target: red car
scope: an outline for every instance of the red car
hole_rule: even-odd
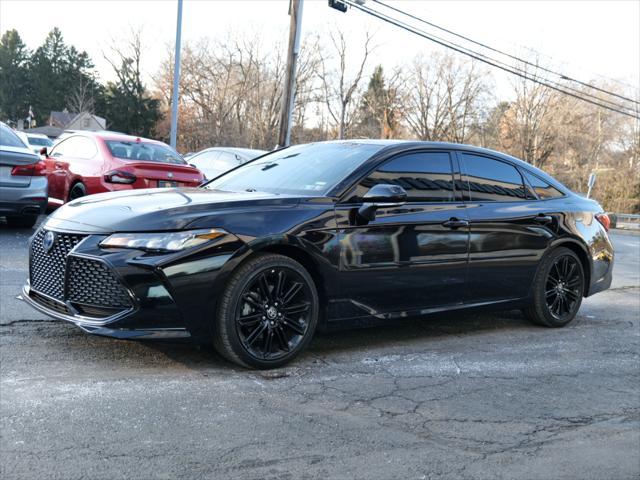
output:
[[[49,185],[49,206],[54,208],[74,199],[91,194],[112,191],[146,188],[167,187],[194,187],[202,183],[204,176],[199,170],[191,166],[172,148],[161,142],[122,134],[103,132],[76,132],[60,141],[46,154],[46,168]]]

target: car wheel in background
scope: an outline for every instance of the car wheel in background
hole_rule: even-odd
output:
[[[69,197],[68,201],[71,201],[84,196],[88,194],[87,193],[86,188],[84,184],[80,182],[78,182],[73,185],[69,193]]]
[[[549,327],[563,327],[574,319],[581,305],[585,284],[585,277],[581,261],[573,251],[567,248],[561,247],[552,251],[541,263],[533,283],[533,304],[523,310],[524,316],[534,323]]]
[[[262,369],[273,368],[286,364],[300,353],[310,341],[316,328],[319,308],[318,295],[313,279],[302,265],[287,256],[272,254],[259,254],[242,264],[231,277],[222,295],[214,325],[213,337],[215,346],[219,353],[229,360],[242,366]]]

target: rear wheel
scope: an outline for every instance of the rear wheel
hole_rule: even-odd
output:
[[[286,364],[299,354],[311,340],[316,327],[319,307],[317,291],[312,278],[302,265],[288,257],[275,254],[260,254],[246,262],[232,275],[221,298],[213,334],[215,346],[219,353],[231,361],[243,366],[262,369],[273,368]]]
[[[26,215],[22,216],[10,216],[6,217],[7,224],[12,227],[23,228],[32,228],[37,221],[38,216],[34,215]]]
[[[561,247],[554,250],[543,260],[535,279],[533,287],[533,304],[522,311],[530,321],[537,324],[550,327],[561,327],[566,325],[574,319],[581,305],[584,290],[585,278],[581,261],[572,250]]]
[[[76,199],[87,195],[87,193],[86,188],[84,184],[80,182],[78,182],[73,185],[69,193],[69,201],[75,200]]]

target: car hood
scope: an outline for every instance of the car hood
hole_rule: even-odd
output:
[[[198,188],[175,188],[173,189],[144,189],[114,192],[92,195],[75,200],[59,208],[48,219],[45,226],[56,230],[95,233],[162,231],[172,231],[188,228],[190,224],[205,217],[215,222],[216,217],[222,217],[237,213],[244,213],[261,209],[283,209],[295,207],[300,201],[300,197],[274,194],[262,192],[231,192]],[[213,226],[224,228],[224,220]]]

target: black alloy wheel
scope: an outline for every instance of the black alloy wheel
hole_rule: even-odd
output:
[[[86,196],[87,192],[86,193],[86,188],[83,183],[78,183],[74,184],[69,193],[69,201],[72,201],[76,199],[81,197]]]
[[[582,295],[582,276],[579,268],[577,259],[570,255],[563,255],[555,259],[547,276],[546,288],[545,293],[547,307],[552,316],[560,321],[569,316],[574,315],[579,306]]]
[[[526,317],[533,322],[544,326],[555,327],[565,326],[575,318],[580,307],[585,289],[585,278],[582,263],[575,253],[568,248],[560,247],[551,252],[541,263],[533,285],[533,304],[523,310]]]
[[[272,368],[288,362],[300,352],[311,339],[317,322],[318,308],[318,298],[314,282],[304,267],[290,258],[273,254],[263,254],[255,257],[238,269],[229,282],[223,296],[214,337],[214,342],[219,352],[230,360],[245,366],[260,368]]]

